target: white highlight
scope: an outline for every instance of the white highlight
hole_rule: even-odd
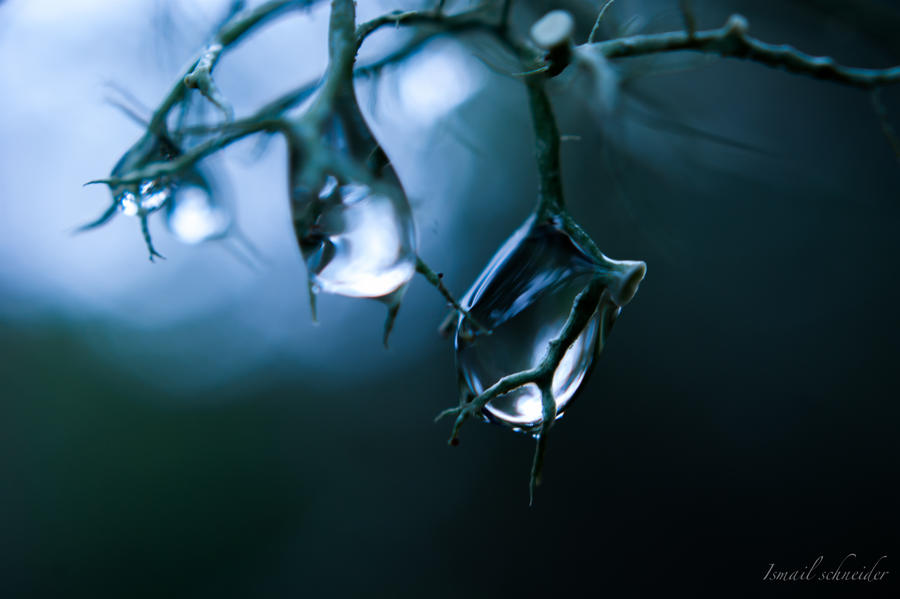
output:
[[[472,69],[467,62],[471,59],[458,44],[445,40],[439,40],[430,45],[428,49],[409,58],[400,73],[399,96],[404,110],[404,114],[424,124],[441,118],[467,100],[475,93],[481,82],[480,71]]]

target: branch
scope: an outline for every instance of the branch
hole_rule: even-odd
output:
[[[208,77],[224,51],[261,23],[288,9],[304,7],[309,4],[310,0],[270,0],[242,16],[237,16],[224,23],[211,44],[207,46],[185,71],[183,76],[178,79],[151,118],[148,128],[151,132],[160,133],[165,130],[166,119],[171,109],[183,99],[185,93],[190,85],[186,80],[195,80],[199,83],[204,78],[204,73]],[[194,74],[199,65],[200,69]],[[201,62],[208,63],[201,66]]]
[[[560,156],[560,136],[551,105],[543,85],[544,78],[539,75],[526,78],[526,83],[535,137],[535,156],[538,168],[539,177],[538,204],[536,210],[539,220],[561,213],[564,209],[562,186]]]
[[[600,26],[604,16],[607,11],[614,2],[616,0],[607,0],[600,10],[588,38],[587,42],[591,44],[596,41],[596,37],[599,33]]]
[[[463,308],[446,287],[442,280],[443,274],[435,272],[418,256],[416,268],[417,272],[425,277],[427,281],[435,287],[453,308],[451,316],[457,313],[462,314],[476,328],[483,334],[490,334],[490,330],[479,323],[467,310]]]
[[[228,120],[220,124],[195,126],[186,128],[180,132],[191,135],[215,135],[215,139],[210,139],[169,162],[151,164],[120,177],[91,180],[88,184],[104,183],[110,186],[135,183],[147,178],[172,175],[191,166],[201,159],[250,134],[262,131],[284,131],[289,125],[280,118],[285,112],[307,98],[316,89],[317,81],[303,84],[264,105],[251,115],[236,121]],[[200,88],[205,82],[214,85],[209,75],[228,44],[233,43],[254,26],[290,7],[309,5],[309,0],[291,2],[270,2],[261,6],[244,18],[232,23],[225,22],[215,42],[206,47],[184,77],[177,82],[167,98],[154,113],[157,124],[152,120],[147,126],[151,131],[164,125],[167,112],[180,100],[184,90],[181,85]],[[345,70],[355,55],[353,44],[345,42],[356,38],[356,33],[350,25],[354,21],[338,10],[338,18],[344,29],[334,35],[330,44],[333,55],[341,60],[331,62],[330,71]],[[372,63],[356,68],[353,72],[354,76],[376,72],[385,66],[403,58],[432,36],[429,35],[399,49]],[[448,18],[452,26],[463,26],[473,13]],[[233,116],[224,98],[211,98],[229,117]],[[345,72],[331,78],[333,90],[339,87],[338,82],[348,78]],[[381,17],[367,27],[372,31],[390,21]],[[308,117],[309,111],[298,118],[316,123],[315,115]],[[323,102],[322,114],[332,102]],[[438,21],[445,22],[443,17],[437,16]],[[218,90],[209,88],[214,95]]]
[[[444,15],[441,2],[434,11],[394,11],[360,24],[356,30],[356,39],[357,47],[361,47],[366,38],[381,28],[392,25],[396,27],[403,26],[427,25],[440,26],[441,31],[453,31],[469,29],[479,29],[501,35],[502,21],[493,23],[485,11],[484,6],[453,15]]]
[[[110,177],[89,181],[84,185],[105,184],[111,187],[135,184],[147,179],[153,180],[174,175],[189,168],[202,159],[249,135],[262,131],[283,130],[284,124],[280,119],[271,119],[263,120],[258,118],[250,117],[233,123],[220,135],[204,142],[166,162],[153,162],[141,168],[133,170],[120,177]]]
[[[900,83],[900,65],[882,69],[857,68],[840,65],[833,58],[808,55],[788,45],[775,45],[766,43],[747,35],[748,24],[745,18],[739,15],[732,15],[721,29],[693,32],[673,32],[657,34],[639,35],[602,42],[594,44],[607,59],[633,57],[673,51],[693,51],[749,60],[775,68],[782,68],[791,72],[862,88],[869,88]]]
[[[211,102],[224,113],[226,121],[233,120],[234,112],[231,105],[219,89],[211,75],[212,70],[224,50],[224,45],[216,43],[208,46],[190,73],[184,77],[183,81],[186,87],[198,90]]]
[[[296,119],[294,123],[309,122],[316,128],[322,127],[325,118],[332,112],[339,94],[343,93],[355,97],[353,86],[353,66],[358,48],[355,33],[355,0],[332,0],[328,38],[329,60],[321,89],[313,104],[307,112]]]

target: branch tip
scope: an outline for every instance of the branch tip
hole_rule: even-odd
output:
[[[745,17],[736,13],[731,15],[726,23],[726,28],[731,34],[744,35],[749,32],[749,22]]]
[[[388,311],[384,326],[383,341],[384,348],[389,350],[389,337],[394,327],[400,306],[400,302],[398,301],[388,306]]]
[[[104,185],[111,186],[115,184],[115,181],[111,179],[96,179],[85,182],[82,186],[85,187],[95,185],[103,184]]]
[[[590,33],[588,38],[587,43],[591,44],[595,42],[597,34],[599,33],[599,29],[604,16],[607,11],[614,2],[616,0],[607,0],[606,2],[600,10]]]

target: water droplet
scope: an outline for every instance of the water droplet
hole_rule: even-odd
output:
[[[537,223],[533,217],[512,235],[496,254],[464,298],[462,304],[479,323],[492,331],[490,335],[481,334],[468,320],[460,318],[456,333],[457,364],[461,378],[473,395],[478,395],[503,377],[537,367],[546,354],[550,342],[558,336],[569,315],[576,297],[597,277],[606,277],[612,284],[603,294],[596,310],[580,334],[566,352],[553,376],[552,389],[559,418],[584,380],[597,352],[620,310],[611,298],[621,296],[621,288],[643,277],[643,263],[600,262],[588,255],[557,224],[550,222]],[[486,405],[483,412],[489,420],[509,426],[517,431],[534,432],[542,423],[541,393],[535,384],[528,384],[495,398]],[[610,265],[623,272],[610,272]]]
[[[166,224],[171,233],[181,241],[188,244],[196,244],[224,237],[229,231],[232,224],[232,214],[216,201],[217,197],[209,187],[192,184],[182,184],[177,187],[172,200],[168,205],[166,211]]]
[[[133,216],[140,214],[149,214],[161,208],[169,199],[172,195],[172,186],[157,180],[143,180],[137,187],[137,193],[127,189],[121,193],[117,198],[120,208],[126,215]]]
[[[330,176],[323,185],[316,206],[316,216],[299,240],[314,288],[329,293],[353,297],[379,298],[387,296],[404,287],[415,273],[416,258],[412,218],[405,200],[388,187],[379,189],[356,183],[339,185],[336,178]]]
[[[116,200],[120,208],[126,215],[131,216],[137,215],[139,210],[139,203],[135,194],[127,190],[121,193],[117,196]]]
[[[126,184],[114,186],[111,191],[116,202],[124,214],[131,216],[146,215],[160,209],[172,197],[174,189],[171,181],[160,179],[145,179],[136,184]],[[168,138],[147,133],[121,157],[111,172],[112,178],[121,177],[155,162],[166,161],[178,156],[179,150]]]
[[[412,212],[399,180],[367,126],[354,100],[351,96],[338,98],[335,111],[328,119],[322,138],[330,149],[340,155],[349,157],[366,177],[362,180],[349,181],[332,172],[312,174],[298,147],[290,150],[291,205],[295,229],[313,287],[324,292],[352,297],[379,298],[391,305],[397,304],[407,284],[416,272],[416,237]]]

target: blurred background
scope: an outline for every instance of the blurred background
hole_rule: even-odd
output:
[[[697,596],[895,596],[898,577],[898,409],[900,168],[865,92],[744,63],[685,55],[605,64],[600,77],[569,76],[552,83],[563,134],[565,182],[570,208],[609,257],[646,260],[649,274],[619,322],[584,389],[551,436],[544,480],[530,509],[526,492],[533,442],[499,427],[469,423],[457,448],[446,447],[450,423],[432,424],[433,415],[457,401],[452,346],[435,332],[446,311],[442,298],[421,279],[411,285],[388,351],[379,342],[384,308],[376,302],[322,296],[318,325],[311,324],[304,271],[287,208],[284,144],[250,139],[228,148],[215,164],[241,229],[266,259],[253,270],[220,244],[181,245],[157,219],[150,222],[156,246],[169,259],[149,264],[136,220],[120,215],[96,232],[71,234],[110,205],[108,191],[82,183],[106,175],[142,128],[106,101],[111,96],[146,117],[225,13],[227,2],[5,0],[0,12],[0,596],[471,597],[530,596],[652,596],[681,591]],[[361,104],[402,178],[416,213],[422,254],[459,296],[533,206],[537,182],[525,96],[508,58],[484,39],[435,37],[405,59],[359,81]],[[748,16],[754,36],[861,66],[900,64],[900,6],[878,0],[694,1],[699,27],[718,27],[736,10]],[[298,84],[316,81],[324,65],[327,6],[319,5],[266,26],[222,61],[216,79],[240,115]],[[681,28],[676,1],[618,0],[608,11],[603,36]],[[849,564],[891,571],[881,583],[763,583],[767,569],[800,570],[822,555],[824,571],[852,552]],[[512,18],[522,32],[547,9],[564,5],[577,17],[579,39],[586,39],[600,2],[518,2]],[[363,63],[408,40],[406,32],[387,31],[366,43]],[[422,3],[366,0],[359,18]],[[881,94],[896,129],[900,124],[900,88]]]

